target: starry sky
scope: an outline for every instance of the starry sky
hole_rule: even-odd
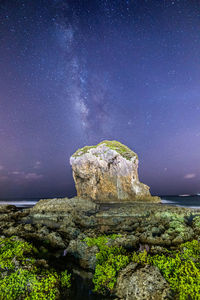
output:
[[[200,2],[193,0],[37,0],[0,0],[0,198],[51,197],[73,196],[75,191],[69,159],[75,150],[86,145],[93,145],[105,139],[118,140],[133,149],[139,156],[139,179],[150,186],[152,195],[162,195],[200,193],[200,33]]]

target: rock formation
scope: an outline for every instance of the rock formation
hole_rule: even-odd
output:
[[[86,146],[76,151],[70,158],[70,164],[71,164],[78,197],[89,198],[97,202],[111,202],[134,201],[141,200],[153,202],[158,202],[161,200],[157,197],[152,197],[149,191],[149,187],[139,181],[138,174],[138,155],[135,153],[126,146],[116,141],[103,141],[95,146]]]
[[[66,198],[54,199],[42,199],[32,208],[20,210],[13,206],[6,205],[0,205],[0,236],[5,238],[14,235],[21,239],[33,243],[38,251],[41,263],[51,266],[54,259],[58,260],[59,264],[68,266],[75,262],[75,267],[80,266],[90,273],[95,271],[97,264],[97,258],[96,254],[100,252],[98,245],[86,243],[86,238],[96,238],[100,236],[107,236],[106,246],[110,247],[123,248],[131,259],[131,252],[142,253],[145,248],[151,256],[163,254],[166,258],[170,251],[178,250],[183,243],[194,240],[199,240],[200,230],[200,213],[198,209],[193,209],[153,203],[142,202],[139,204],[135,202],[129,203],[123,203],[123,205],[109,204],[98,204],[88,199],[84,199],[75,197],[70,199]],[[178,293],[173,291],[173,295],[171,295],[170,286],[162,276],[162,272],[158,270],[156,266],[144,265],[130,261],[128,265],[121,269],[117,276],[116,284],[112,294],[115,298],[109,297],[105,299],[111,299],[130,300],[135,299],[156,300],[179,299]],[[196,258],[191,258],[194,264],[200,262]],[[187,247],[180,250],[187,251]],[[5,272],[2,272],[2,276],[5,276]],[[191,275],[196,280],[195,275]],[[70,299],[73,299],[73,293]]]
[[[144,300],[153,299],[157,300],[172,299],[170,287],[166,280],[162,276],[158,268],[154,266],[146,266],[135,271],[137,264],[131,263],[123,270],[118,278],[117,283],[116,290],[116,294],[120,299],[133,300],[131,299],[138,300]]]

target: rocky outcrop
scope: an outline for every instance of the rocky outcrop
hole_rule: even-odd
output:
[[[90,200],[76,197],[75,198],[45,199],[39,201],[34,207],[29,209],[19,210],[11,206],[0,206],[0,235],[9,236],[15,235],[27,241],[31,241],[36,246],[42,258],[48,256],[51,261],[52,255],[75,263],[85,269],[94,271],[97,263],[97,256],[98,249],[95,245],[89,246],[85,239],[101,235],[111,236],[113,233],[117,235],[114,239],[109,237],[107,244],[110,247],[114,246],[118,248],[123,247],[127,252],[135,251],[138,253],[145,249],[151,255],[165,253],[169,250],[175,250],[184,242],[194,239],[199,239],[200,225],[200,214],[199,210],[145,202],[116,203],[97,204]],[[169,286],[160,273],[155,267],[151,266],[144,267],[140,265],[130,263],[127,267],[120,271],[117,281],[116,290],[116,297],[123,300],[136,299],[153,299],[157,300],[168,299]]]
[[[118,278],[116,288],[116,295],[122,300],[163,300],[172,299],[171,291],[169,285],[166,281],[162,276],[158,268],[154,266],[146,266],[136,271],[137,264],[131,263],[121,272]]]
[[[112,204],[105,204],[98,205],[90,200],[74,197],[76,198],[46,199],[40,200],[33,208],[20,211],[15,210],[11,207],[0,207],[0,234],[8,236],[15,235],[38,242],[49,245],[55,248],[66,249],[72,240],[82,240],[81,234],[85,233],[85,236],[95,236],[105,234],[120,233],[121,236],[111,243],[117,246],[122,246],[128,250],[138,248],[142,245],[149,245],[151,253],[155,253],[163,251],[163,247],[175,247],[180,244],[194,238],[198,238],[200,230],[200,213],[198,210],[153,203],[125,203],[122,205],[118,203]],[[74,246],[69,252],[73,254]]]
[[[70,157],[70,164],[71,164],[78,197],[89,198],[97,202],[115,202],[143,200],[153,202],[160,202],[159,197],[151,197],[148,186],[140,182],[138,176],[138,155],[135,153],[126,146],[116,141],[104,141],[95,146],[87,146],[78,150]]]

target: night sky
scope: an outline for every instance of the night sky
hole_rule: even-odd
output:
[[[93,145],[105,139],[121,141],[135,151],[139,157],[139,179],[150,186],[153,195],[200,193],[200,1],[186,0],[75,0],[0,0],[0,198],[39,197],[59,197],[75,195],[75,191],[69,159],[75,150],[86,145]]]

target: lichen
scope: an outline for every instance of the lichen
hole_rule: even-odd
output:
[[[89,150],[96,148],[101,145],[104,144],[109,148],[116,151],[118,153],[123,157],[128,160],[130,160],[134,157],[138,158],[136,153],[134,152],[126,146],[119,142],[114,140],[112,141],[105,140],[94,146],[86,146],[82,148],[77,150],[72,156],[73,157],[79,157],[89,152]],[[105,151],[104,152],[105,154]]]

